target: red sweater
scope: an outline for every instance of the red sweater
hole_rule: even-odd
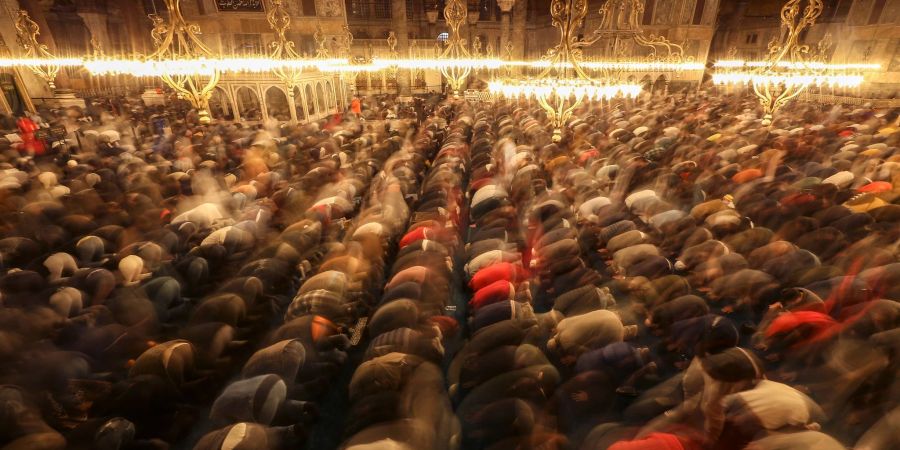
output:
[[[478,290],[469,303],[469,307],[475,310],[494,303],[503,301],[514,300],[515,296],[515,288],[513,284],[507,281],[501,280],[490,284]]]
[[[517,283],[524,281],[528,278],[528,272],[519,264],[505,262],[501,262],[484,268],[475,273],[469,283],[470,287],[473,291],[477,291],[495,282],[502,281]]]

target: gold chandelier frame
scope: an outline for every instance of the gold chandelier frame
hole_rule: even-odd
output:
[[[196,24],[186,22],[181,11],[180,0],[164,0],[168,13],[168,21],[154,14],[149,16],[154,24],[151,34],[157,49],[145,59],[149,60],[193,60],[213,57],[213,51],[200,40],[200,27]],[[175,73],[161,73],[160,77],[165,84],[171,88],[182,98],[190,102],[198,111],[200,123],[210,124],[209,100],[221,77],[220,69],[210,65],[205,70]]]
[[[790,83],[778,80],[778,76],[784,73],[784,62],[791,62],[790,68],[800,66],[806,75],[820,75],[825,70],[812,63],[824,63],[832,46],[829,33],[817,44],[815,52],[811,53],[811,46],[800,42],[803,32],[813,26],[824,9],[823,0],[788,0],[782,8],[780,13],[781,25],[780,34],[772,39],[768,44],[768,53],[764,65],[759,71],[760,77],[754,78],[752,83],[753,91],[759,100],[764,112],[763,125],[769,125],[777,112],[789,102],[798,96],[812,84],[812,80],[800,83]],[[804,8],[803,1],[807,2]]]
[[[466,39],[461,36],[460,27],[466,22],[468,11],[466,4],[461,0],[448,0],[444,10],[444,17],[450,29],[449,36],[445,43],[445,47],[440,57],[444,59],[469,59],[471,55],[467,49]],[[471,67],[467,65],[442,65],[441,70],[442,74],[446,79],[455,99],[459,97],[460,91],[464,84],[466,79],[471,73]]]
[[[621,74],[629,65],[622,61],[625,48],[619,45],[627,39],[633,40],[637,46],[649,48],[649,54],[641,58],[646,61],[657,63],[659,67],[670,67],[693,61],[691,57],[685,57],[683,47],[659,36],[645,36],[638,20],[643,14],[643,4],[638,0],[607,0],[600,9],[601,22],[599,26],[588,39],[581,39],[578,34],[587,14],[587,0],[551,0],[550,9],[552,25],[560,31],[560,41],[542,57],[545,66],[536,77],[529,80],[513,80],[508,70],[506,81],[491,82],[492,90],[507,96],[532,95],[547,114],[548,121],[554,130],[553,141],[561,140],[563,127],[585,98],[596,99],[607,99],[619,96],[634,97],[640,93],[641,86],[623,82]],[[611,58],[607,57],[599,66],[599,77],[592,76],[583,68],[584,49],[604,39],[613,39]]]
[[[270,0],[271,4],[267,16],[267,20],[271,28],[275,33],[276,39],[269,44],[271,50],[270,57],[277,60],[288,59],[300,59],[300,55],[296,51],[295,43],[286,36],[291,24],[291,18],[283,4],[283,0]],[[296,66],[282,66],[272,69],[276,76],[287,88],[289,92],[293,93],[294,89],[300,85],[300,81],[302,74],[302,69]]]
[[[51,91],[56,90],[55,80],[58,74],[61,69],[61,65],[54,62],[56,58],[49,50],[47,45],[42,44],[37,40],[40,33],[40,29],[38,25],[28,14],[26,10],[20,9],[16,17],[15,26],[18,42],[24,49],[26,58],[35,59],[43,59],[49,61],[45,64],[30,64],[26,66],[36,75],[46,82]]]

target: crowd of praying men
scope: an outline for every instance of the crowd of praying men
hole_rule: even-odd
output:
[[[897,110],[794,103],[765,127],[751,97],[700,92],[582,105],[565,125],[562,141],[555,142],[545,114],[535,103],[499,100],[484,104],[449,98],[415,119],[365,120],[351,113],[302,124],[212,122],[201,126],[191,114],[175,114],[163,127],[101,110],[91,122],[76,108],[50,115],[78,136],[78,144],[31,155],[13,138],[0,141],[0,450],[137,449],[270,450],[299,448],[363,450],[487,449],[598,450],[886,450],[900,448],[900,138]]]

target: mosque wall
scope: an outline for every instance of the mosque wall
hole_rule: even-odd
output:
[[[900,0],[835,0],[826,2],[826,7],[816,23],[803,37],[804,42],[811,45],[818,43],[826,34],[830,34],[833,45],[830,60],[834,63],[878,63],[882,69],[866,73],[866,82],[863,87],[844,94],[874,98],[883,98],[895,95],[900,87]],[[778,15],[783,2],[779,0],[739,1],[720,13],[719,21],[729,27],[714,39],[714,48],[710,55],[711,59],[727,59],[733,56],[740,59],[757,60],[765,58],[768,43],[780,33]]]
[[[398,49],[398,56],[431,57],[437,54],[448,30],[442,16],[443,0],[298,0],[284,3],[293,21],[288,37],[296,43],[299,54],[310,56],[315,53],[314,33],[320,26],[333,53],[339,50],[345,24],[355,36],[352,54],[363,57],[387,53],[385,37],[402,23],[407,32],[408,45]],[[663,36],[684,46],[686,55],[700,62],[728,57],[733,49],[738,58],[759,59],[765,56],[767,43],[780,32],[777,23],[782,0],[638,0],[643,8],[641,26],[645,33]],[[148,14],[164,11],[164,0],[134,0],[134,7],[123,7],[120,1],[73,2],[57,0],[29,1],[3,0],[1,39],[16,53],[13,12],[23,5],[43,29],[42,38],[57,55],[85,55],[97,51],[113,55],[147,54],[152,51]],[[834,43],[832,62],[873,62],[881,64],[882,70],[867,75],[867,85],[853,95],[890,96],[900,85],[900,0],[827,0],[826,11],[803,39],[814,44],[829,32]],[[482,44],[482,53],[505,57],[503,27],[509,26],[512,57],[536,59],[558,41],[558,31],[550,25],[548,0],[516,0],[511,3],[495,0],[472,0],[468,23],[462,27],[462,35],[471,43],[477,38]],[[232,55],[265,55],[274,36],[266,20],[267,0],[236,2],[229,0],[181,0],[185,18],[200,25],[203,40],[216,52]],[[338,77],[336,93],[342,105],[350,95],[400,92],[418,94],[439,90],[443,82],[437,70],[401,71],[396,82],[383,74]],[[56,85],[80,92],[95,92],[110,81],[132,87],[141,81],[92,79],[82,72],[63,70]],[[40,80],[22,69],[17,76],[33,98],[51,95]],[[589,11],[581,34],[588,35],[600,22],[599,9],[606,0],[589,0]],[[666,76],[686,85],[699,83],[704,74],[700,71]],[[470,88],[481,88],[490,76],[486,73],[475,73]],[[633,73],[634,78],[657,80],[660,74]],[[54,40],[54,34],[64,34],[67,39]],[[394,10],[403,11],[404,17],[395,17]],[[590,57],[593,49],[584,52]]]
[[[147,15],[165,12],[163,0],[135,0],[133,7],[123,7],[122,3],[114,0],[86,2],[0,0],[0,41],[13,56],[22,53],[16,42],[14,21],[17,9],[25,8],[41,28],[40,40],[57,56],[79,56],[97,53],[119,56],[145,55],[153,51],[150,33],[152,25]],[[182,11],[188,21],[200,25],[202,39],[213,51],[224,55],[263,56],[268,53],[268,45],[275,37],[266,20],[267,1],[260,0],[258,10],[234,12],[222,6],[235,3],[228,0],[181,0]],[[310,55],[314,53],[315,45],[312,36],[320,25],[332,47],[346,22],[341,0],[305,0],[286,2],[292,15],[292,26],[289,37],[297,42],[299,51]],[[304,83],[322,87],[322,105],[316,88],[313,95],[287,95],[288,109],[280,108],[279,120],[314,120],[335,111],[338,105],[346,105],[349,91],[340,78],[334,75],[311,72],[304,76]],[[142,88],[144,83],[161,86],[158,80],[137,80],[126,77],[92,77],[83,71],[63,69],[57,78],[57,88],[73,90],[83,95]],[[45,83],[27,69],[3,70],[0,75],[14,79],[20,92],[40,103],[54,96]],[[265,99],[264,86],[279,82],[273,75],[226,75],[220,86],[232,98],[237,86],[252,88],[257,99]],[[270,118],[267,102],[259,100],[261,118]],[[316,104],[296,105],[302,101]],[[0,79],[0,84],[10,84]],[[1,101],[0,109],[6,109]]]

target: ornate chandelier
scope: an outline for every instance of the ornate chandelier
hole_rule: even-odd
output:
[[[607,0],[599,9],[600,23],[588,38],[577,41],[574,45],[580,49],[587,49],[591,47],[599,47],[599,60],[591,61],[581,61],[581,67],[599,71],[600,77],[609,80],[620,81],[623,73],[636,71],[669,72],[676,76],[683,70],[702,70],[704,65],[695,63],[693,56],[685,56],[683,46],[672,42],[664,37],[653,34],[645,34],[640,23],[644,15],[644,2],[640,0]],[[641,48],[647,53],[642,56],[634,54]]]
[[[292,59],[300,60],[300,55],[296,53],[294,42],[286,37],[286,33],[290,28],[291,19],[289,14],[284,7],[282,0],[271,0],[271,6],[267,15],[267,20],[270,26],[275,33],[277,39],[269,44],[271,50],[270,57],[275,60]],[[302,74],[302,68],[298,66],[284,66],[274,68],[273,72],[279,80],[283,82],[291,93],[300,83],[300,78]]]
[[[472,57],[467,49],[466,41],[460,34],[460,26],[467,21],[468,10],[466,4],[461,0],[448,0],[444,10],[444,16],[450,29],[449,36],[445,43],[445,48],[441,54],[441,59],[468,60]],[[455,98],[459,98],[459,93],[465,81],[473,68],[469,65],[441,65],[441,71],[446,80]]]
[[[396,49],[396,46],[398,41],[396,35],[394,31],[390,31],[388,36],[386,40],[388,47],[388,52],[391,60],[396,62],[399,58],[399,55]],[[388,67],[387,71],[388,77],[396,80],[399,72],[399,67],[395,64],[393,64]]]
[[[638,0],[608,0],[600,9],[601,23],[588,40],[579,38],[578,34],[587,12],[587,2],[583,0],[552,0],[550,7],[552,23],[560,32],[560,42],[543,56],[544,69],[534,78],[514,78],[510,76],[489,82],[489,91],[503,96],[515,98],[522,96],[535,98],[547,114],[549,122],[554,129],[553,141],[560,141],[563,127],[574,111],[586,100],[602,100],[617,97],[636,97],[642,90],[637,84],[623,82],[622,73],[631,68],[639,70],[650,64],[662,69],[669,68],[676,69],[686,63],[690,64],[692,59],[684,57],[682,47],[661,37],[644,35],[639,24],[639,19],[642,15],[644,5]],[[603,49],[607,56],[601,61],[584,63],[583,49],[602,40],[610,41]],[[635,60],[626,59],[624,41],[633,41],[635,46],[649,48],[649,55]],[[588,74],[585,67],[598,71],[599,76],[595,77]]]
[[[862,65],[832,65],[826,63],[832,44],[827,33],[814,49],[809,45],[801,43],[801,35],[815,24],[824,7],[822,0],[788,0],[780,10],[781,32],[768,43],[768,54],[765,60],[760,62],[724,61],[717,63],[713,82],[719,84],[750,84],[763,109],[763,124],[767,126],[771,124],[774,114],[812,85],[826,85],[844,87],[855,87],[863,82],[861,72],[847,73],[857,69],[863,69]]]
[[[199,25],[186,23],[180,8],[180,0],[164,0],[168,13],[168,22],[156,15],[151,15],[154,25],[151,35],[157,50],[146,58],[147,60],[186,61],[201,60],[201,67],[193,67],[189,70],[177,71],[163,71],[160,76],[164,83],[175,91],[182,98],[190,102],[198,111],[200,123],[207,124],[211,122],[209,110],[209,100],[221,76],[220,70],[214,65],[203,66],[202,61],[212,57],[213,53],[199,38],[200,32]]]
[[[26,58],[32,59],[31,64],[26,65],[32,72],[46,82],[51,91],[56,90],[55,79],[61,69],[61,65],[49,51],[47,46],[39,42],[37,38],[40,34],[40,29],[37,23],[33,21],[25,10],[19,10],[15,24],[18,43],[24,48]]]

